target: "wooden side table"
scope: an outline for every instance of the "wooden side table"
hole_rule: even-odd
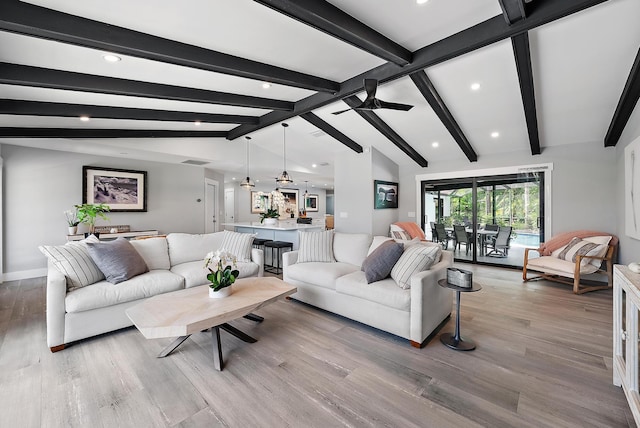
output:
[[[472,287],[468,288],[461,287],[448,283],[446,279],[442,279],[437,282],[441,287],[448,288],[456,291],[456,320],[455,333],[443,333],[440,337],[441,342],[445,345],[455,350],[466,351],[470,351],[476,349],[476,344],[471,340],[462,338],[460,332],[460,306],[461,292],[475,292],[481,290],[482,286],[475,282],[472,283]]]

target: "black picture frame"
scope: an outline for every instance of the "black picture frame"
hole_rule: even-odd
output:
[[[398,183],[379,180],[374,180],[374,209],[394,209],[398,208]]]
[[[104,204],[109,206],[111,212],[147,212],[147,172],[143,171],[87,166],[83,166],[83,193],[82,198],[83,204]]]

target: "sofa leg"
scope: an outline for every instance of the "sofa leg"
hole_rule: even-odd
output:
[[[61,344],[63,345],[53,346],[55,347],[50,347],[50,351],[53,353],[60,351],[64,349],[65,349],[65,344]]]
[[[410,340],[410,342],[411,346],[419,349],[423,347],[422,346],[421,343],[413,341],[414,340]]]

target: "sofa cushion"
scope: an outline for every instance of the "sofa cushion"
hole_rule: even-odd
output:
[[[389,237],[383,236],[373,236],[372,241],[368,250],[367,255],[368,256],[377,248],[382,244],[385,242],[389,241],[393,241],[393,239]]]
[[[205,257],[210,251],[214,251],[221,248],[223,237],[223,232],[215,232],[217,233],[203,234],[171,233],[167,235],[167,241],[169,249],[169,254],[171,265],[172,266],[187,262],[199,260],[204,261]]]
[[[149,270],[161,269],[168,270],[170,269],[170,262],[168,250],[168,245],[166,237],[155,237],[139,240],[133,240],[129,241],[136,250],[143,258]]]
[[[391,276],[396,282],[398,286],[404,289],[409,289],[411,278],[415,273],[421,272],[429,269],[432,265],[436,263],[439,255],[439,248],[423,245],[412,245],[406,249],[391,271]]]
[[[598,244],[580,239],[581,238],[574,237],[566,247],[558,254],[558,258],[575,263],[576,259],[578,255],[587,256],[594,256],[601,257],[606,252],[607,246],[602,244]],[[584,257],[580,262],[582,267],[590,263],[591,259],[586,259]]]
[[[299,232],[299,243],[297,263],[318,262],[324,262],[326,263],[335,262],[333,251],[334,234],[333,230],[326,230],[328,231],[316,232]]]
[[[209,270],[205,268],[204,261],[195,261],[191,262],[186,262],[172,267],[170,271],[183,277],[185,281],[185,288],[188,288],[201,285],[207,285],[210,283],[207,279],[207,274],[210,274]],[[237,262],[236,268],[239,272],[239,278],[243,278],[247,277],[256,276],[259,270],[258,264],[253,262]]]
[[[392,241],[388,241],[383,243],[364,260],[362,267],[362,271],[364,271],[367,283],[370,283],[384,279],[388,277],[392,269],[400,257],[403,253],[404,248],[403,244],[396,243]]]
[[[58,246],[40,246],[39,249],[49,260],[57,270],[64,274],[67,279],[68,289],[71,290],[93,284],[104,279],[104,275],[92,259],[87,247],[86,242],[100,242],[93,234],[81,241],[70,242],[64,245]]]
[[[251,262],[251,252],[253,241],[256,235],[248,233],[242,233],[225,230],[223,233],[223,238],[220,249],[223,249],[235,256],[238,262]]]
[[[166,270],[153,270],[120,283],[113,284],[103,281],[71,291],[65,296],[65,306],[66,312],[78,312],[111,306],[153,296],[159,294],[182,289],[184,282],[183,278]]]
[[[390,278],[368,284],[364,272],[358,271],[343,276],[337,279],[335,288],[337,292],[360,298],[386,306],[405,311],[410,311],[410,303],[411,291],[407,289],[403,289],[398,287],[394,280]]]
[[[335,289],[336,279],[342,276],[355,271],[359,271],[360,267],[350,264],[337,262],[331,263],[313,262],[307,263],[296,263],[287,267],[287,277],[295,280],[330,289]]]
[[[372,242],[372,236],[369,234],[346,233],[336,232],[334,238],[333,249],[335,260],[339,262],[347,263],[358,266],[361,266],[367,254]]]
[[[104,274],[107,281],[113,284],[117,284],[124,281],[146,272],[149,270],[144,260],[132,245],[124,237],[120,237],[112,241],[98,242],[88,242],[87,244],[89,253],[96,264]]]
[[[574,278],[575,262],[568,261],[552,256],[542,256],[536,258],[528,259],[526,267],[529,270],[533,270],[552,274],[556,274]],[[581,274],[589,274],[597,271],[599,268],[590,264],[584,266],[581,265],[580,270]]]

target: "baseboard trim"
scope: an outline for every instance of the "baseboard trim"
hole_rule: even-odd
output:
[[[20,271],[11,272],[7,272],[3,273],[0,277],[0,282],[8,281],[12,281],[42,277],[47,276],[47,268],[41,268],[39,269],[35,269]]]

